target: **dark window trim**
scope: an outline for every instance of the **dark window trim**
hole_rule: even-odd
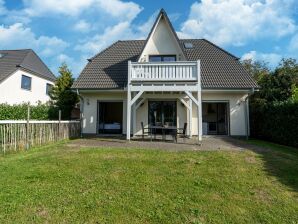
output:
[[[150,63],[150,58],[153,57],[160,57],[161,58],[161,62],[163,62],[165,57],[174,57],[176,62],[177,60],[177,56],[175,55],[149,55],[149,61]]]
[[[48,89],[49,86],[53,87],[53,84],[49,83],[46,83],[46,95],[49,95],[49,87]]]
[[[27,76],[22,74],[21,81],[21,89],[31,91],[32,87],[32,77]],[[29,78],[30,80],[30,87],[29,88],[25,88],[23,85],[23,77]]]

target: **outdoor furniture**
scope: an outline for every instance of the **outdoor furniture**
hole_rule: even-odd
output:
[[[172,135],[174,140],[176,139],[177,131],[177,127],[175,126],[162,126],[151,125],[148,129],[150,130],[151,138],[151,142],[152,140],[152,134],[154,134],[154,139],[156,139],[156,131],[159,130],[161,131],[162,136],[162,140],[166,140],[166,135],[168,134]]]
[[[177,143],[177,138],[180,137],[182,137],[184,142],[185,142],[185,138],[188,137],[186,135],[187,123],[184,123],[184,124],[183,128],[178,128],[177,130],[176,139],[175,137]]]
[[[142,134],[142,139],[144,139],[144,135],[147,134],[151,134],[150,129],[149,128],[145,128],[143,122],[141,122]]]

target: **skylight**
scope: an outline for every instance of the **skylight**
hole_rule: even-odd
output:
[[[185,48],[188,49],[192,49],[193,48],[193,44],[189,42],[185,42],[184,45]]]

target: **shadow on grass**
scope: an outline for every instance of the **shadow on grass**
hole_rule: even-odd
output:
[[[283,184],[289,187],[294,191],[298,192],[298,149],[290,147],[280,145],[268,142],[259,140],[242,140],[230,138],[227,138],[223,140],[230,144],[246,148],[258,154],[263,161],[265,165],[264,170],[270,175],[274,176]]]

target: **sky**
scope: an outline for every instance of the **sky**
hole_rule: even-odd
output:
[[[0,0],[0,49],[33,49],[57,76],[59,66],[64,62],[68,64],[76,78],[86,64],[88,59],[118,40],[145,39],[151,28],[160,9],[164,7],[177,33],[180,38],[204,38],[218,45],[241,59],[251,59],[255,61],[265,61],[272,68],[278,65],[281,59],[290,57],[298,59],[298,0],[204,0],[200,1],[188,0],[133,0],[129,1],[123,0]]]

